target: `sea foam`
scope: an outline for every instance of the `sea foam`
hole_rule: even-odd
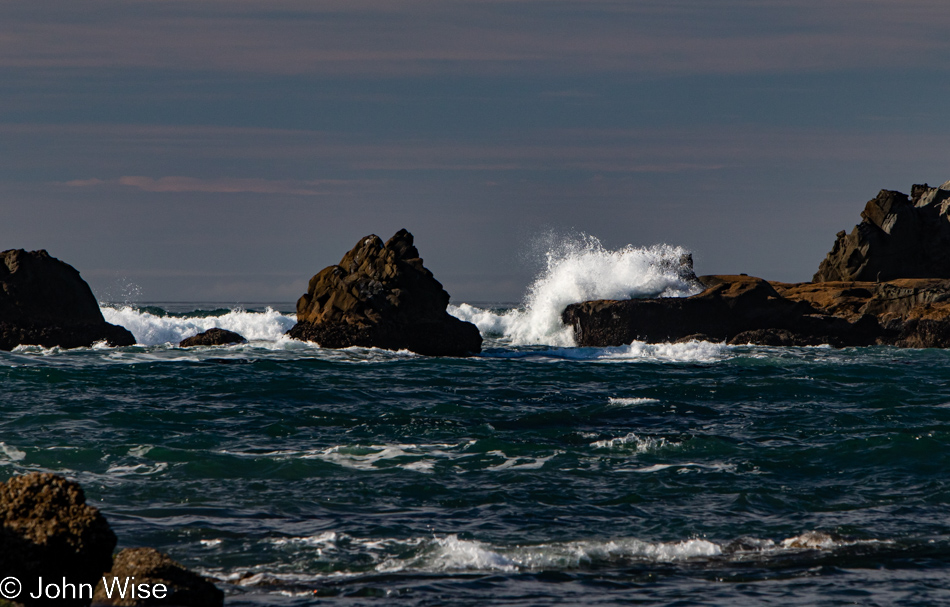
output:
[[[476,324],[484,336],[505,338],[513,345],[548,345],[570,347],[575,345],[572,331],[561,322],[561,314],[568,305],[590,300],[668,297],[684,297],[700,292],[702,287],[682,263],[688,251],[681,247],[662,245],[647,247],[627,246],[617,250],[607,250],[597,238],[586,234],[577,238],[561,240],[544,253],[544,268],[527,290],[522,308],[505,312],[496,312],[465,304],[449,307],[449,312],[459,318]]]
[[[250,341],[264,341],[275,342],[281,340],[285,334],[296,322],[294,315],[285,315],[269,307],[262,312],[254,312],[237,309],[219,316],[214,315],[190,317],[174,316],[161,316],[129,306],[115,307],[103,304],[100,308],[106,321],[124,327],[130,331],[139,345],[152,346],[166,344],[177,344],[183,339],[216,327],[236,332],[240,334]]]

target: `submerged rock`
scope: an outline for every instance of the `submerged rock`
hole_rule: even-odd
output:
[[[247,343],[247,339],[235,332],[219,328],[213,328],[186,339],[180,342],[179,347],[212,346]]]
[[[883,190],[873,199],[869,201],[861,214],[862,220],[850,233],[839,232],[832,249],[821,263],[812,282],[843,281],[887,281],[900,278],[950,278],[950,180],[936,189],[925,185],[913,185],[910,197],[898,191]]]
[[[96,605],[138,606],[143,605],[173,605],[179,607],[214,607],[223,605],[224,593],[211,582],[182,566],[167,555],[152,548],[127,548],[116,554],[111,571],[103,576],[95,590],[94,600]],[[125,580],[133,578],[137,585],[147,584],[151,595],[156,589],[156,585],[161,584],[160,590],[161,597],[153,596],[146,598],[139,596],[134,598],[127,592],[123,598],[117,590]]]
[[[406,349],[425,355],[444,356],[464,356],[480,352],[482,339],[476,326],[453,317],[446,312],[449,296],[429,270],[425,268],[409,232],[400,229],[386,244],[376,235],[365,236],[337,265],[325,268],[310,280],[308,291],[297,302],[297,324],[287,333],[293,338],[316,342],[323,347],[342,348],[353,346],[376,347],[393,350]]]
[[[117,540],[104,517],[97,509],[86,504],[83,490],[78,484],[56,475],[47,473],[32,473],[15,477],[0,485],[0,571],[5,576],[14,576],[24,584],[24,590],[17,600],[25,604],[50,604],[47,599],[31,600],[28,584],[35,584],[40,575],[47,580],[59,582],[63,577],[74,585],[89,584],[92,589],[112,564],[112,556]],[[60,599],[54,603],[68,605],[89,605],[91,592],[76,601]]]
[[[66,348],[87,347],[103,340],[113,346],[126,346],[135,344],[134,336],[125,328],[106,323],[90,288],[73,267],[51,256],[44,250],[29,252],[19,249],[0,252],[0,350],[11,350],[19,345],[35,345]]]

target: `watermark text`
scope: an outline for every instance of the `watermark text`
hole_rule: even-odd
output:
[[[170,591],[164,583],[145,583],[135,582],[135,577],[116,577],[108,576],[102,578],[103,591],[108,599],[118,598],[123,599],[165,599]],[[94,592],[93,584],[87,583],[71,583],[64,576],[58,581],[45,579],[41,576],[25,590],[30,599],[92,599]],[[24,591],[23,585],[17,577],[8,576],[0,580],[0,598],[11,600],[18,598]]]

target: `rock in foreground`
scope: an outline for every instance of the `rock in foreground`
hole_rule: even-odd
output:
[[[213,328],[188,338],[180,342],[179,347],[210,346],[225,345],[247,343],[247,340],[241,335],[235,332],[219,328]]]
[[[112,564],[112,553],[118,540],[105,519],[97,509],[86,504],[83,489],[76,483],[50,473],[32,473],[15,477],[0,485],[0,571],[5,576],[16,576],[23,584],[24,592],[16,599],[25,604],[50,604],[49,600],[32,601],[28,595],[33,591],[28,591],[40,576],[47,580],[59,580],[64,577],[73,584],[89,584],[92,589]],[[56,604],[90,604],[88,593],[84,601],[56,600]]]
[[[138,606],[143,605],[173,605],[179,607],[215,607],[223,605],[224,593],[210,582],[197,574],[188,570],[165,554],[151,548],[131,548],[123,550],[116,555],[112,569],[107,575],[103,576],[95,590],[94,605]],[[162,597],[133,598],[129,592],[122,598],[116,587],[126,580],[133,578],[136,584],[146,584],[152,592],[159,583]]]
[[[770,283],[761,279],[747,276],[704,276],[699,279],[708,288],[692,297],[614,301],[592,301],[568,306],[561,319],[573,327],[577,345],[599,347],[625,345],[637,340],[653,343],[700,339],[733,343],[790,346],[829,344],[838,347],[882,344],[906,347],[950,347],[950,280],[926,279],[885,282]]]
[[[869,201],[861,215],[863,221],[848,234],[839,231],[833,247],[814,276],[813,282],[842,281],[887,281],[899,278],[950,278],[950,180],[936,189],[925,185],[913,185],[910,197],[898,191],[881,190],[877,197]]]
[[[20,249],[0,252],[0,350],[11,350],[19,345],[35,345],[66,348],[87,347],[103,340],[113,346],[126,346],[135,344],[134,336],[125,329],[105,322],[91,289],[73,267],[51,256],[44,250],[30,252]]]
[[[407,349],[420,354],[438,356],[464,356],[480,352],[482,339],[476,326],[460,320],[446,313],[449,296],[429,270],[425,268],[409,232],[400,229],[385,245],[375,234],[365,237],[336,265],[325,268],[310,280],[308,291],[297,302],[297,324],[287,333],[293,338],[316,342],[323,347],[342,348],[353,346],[376,347],[393,350]]]

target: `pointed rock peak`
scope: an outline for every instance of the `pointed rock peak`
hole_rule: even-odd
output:
[[[396,259],[410,259],[419,258],[418,250],[413,245],[414,239],[412,234],[405,229],[401,229],[386,243],[385,247],[395,252]]]
[[[480,351],[482,341],[477,327],[447,314],[449,295],[428,269],[423,266],[411,234],[401,229],[384,246],[377,236],[365,236],[343,259],[339,265],[325,268],[311,278],[307,291],[297,302],[297,324],[288,332],[291,337],[315,342],[324,347],[341,348],[354,346],[377,347],[395,350],[406,349],[426,355],[464,356]]]

